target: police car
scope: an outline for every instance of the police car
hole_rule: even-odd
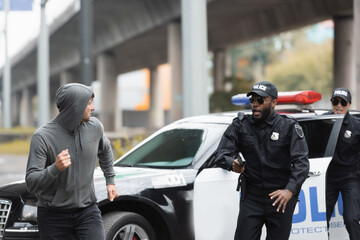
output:
[[[238,174],[221,169],[214,164],[214,153],[224,131],[237,115],[236,111],[186,118],[168,125],[153,134],[115,162],[115,180],[119,196],[112,202],[108,202],[105,184],[105,180],[100,170],[96,169],[94,175],[94,184],[99,206],[102,212],[107,239],[157,239],[161,240],[176,239],[216,240],[221,239],[233,239],[239,208],[240,193],[236,191]],[[281,109],[281,104],[276,110],[282,114],[288,114],[297,119],[302,127],[309,147],[310,172],[308,178],[303,185],[294,214],[290,239],[310,239],[322,240],[328,239],[327,232],[325,201],[325,173],[334,151],[338,134],[342,121],[343,115],[322,115],[327,111],[313,110],[305,106],[321,99],[321,95],[312,91],[300,91],[302,92],[279,93],[278,103],[296,103],[302,110]],[[38,239],[38,230],[36,220],[36,199],[33,194],[27,192],[24,182],[16,182],[0,188],[0,239]],[[340,195],[330,226],[330,239],[349,239],[342,218],[342,200]],[[235,104],[246,104],[248,99],[242,95],[232,98]],[[351,113],[360,116],[360,111]],[[244,113],[251,114],[250,110]]]

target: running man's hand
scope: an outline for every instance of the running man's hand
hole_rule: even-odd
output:
[[[232,171],[236,172],[237,173],[243,173],[245,168],[243,164],[242,166],[242,162],[241,164],[238,159],[235,159],[233,162],[232,167]]]
[[[56,164],[56,166],[61,172],[68,168],[71,164],[71,160],[70,155],[68,151],[68,149],[65,149],[57,156],[55,164]]]
[[[277,211],[278,213],[281,209],[282,207],[282,212],[284,213],[288,202],[292,197],[293,196],[293,192],[287,189],[280,189],[282,190],[277,190],[269,194],[270,198],[273,199],[277,199],[273,202],[273,206],[279,205],[277,207]]]
[[[118,196],[115,184],[110,184],[106,186],[108,187],[107,188],[108,198],[111,202]]]

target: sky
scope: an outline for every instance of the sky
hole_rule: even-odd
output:
[[[41,19],[40,10],[40,4],[41,0],[33,0],[32,11],[10,11],[8,15],[8,26],[7,30],[8,40],[8,53],[9,57],[16,55],[28,42],[32,40],[37,38],[39,32],[40,26],[40,17]],[[55,20],[57,16],[66,10],[69,5],[74,3],[80,5],[80,0],[48,0],[46,7],[46,13],[47,23],[50,24]],[[5,16],[4,11],[0,11],[0,66],[2,66],[4,62],[5,56],[5,43],[4,38],[5,20]],[[1,0],[2,3],[5,0]]]

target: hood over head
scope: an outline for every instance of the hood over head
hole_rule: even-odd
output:
[[[73,134],[79,125],[87,105],[91,97],[93,92],[92,92],[91,88],[85,85],[77,83],[69,83],[71,84],[66,84],[62,86],[57,90],[55,99],[57,108],[59,109],[59,113],[55,119],[55,122],[62,128],[69,133]]]

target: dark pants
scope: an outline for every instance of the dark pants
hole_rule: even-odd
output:
[[[343,201],[343,217],[346,228],[349,234],[351,240],[359,239],[360,233],[360,223],[359,225],[360,217],[360,183],[356,175],[356,168],[342,168],[329,166],[327,173],[326,182],[326,208],[328,227],[337,199],[338,201],[339,192],[341,192]]]
[[[297,198],[293,196],[287,204],[285,213],[277,212],[277,206],[271,206],[276,199],[272,200],[268,197],[262,196],[258,196],[247,191],[244,200],[240,200],[240,210],[238,218],[237,227],[234,240],[255,240],[260,239],[262,228],[265,223],[267,230],[267,240],[287,240],[290,234],[292,223],[292,217],[297,202]]]
[[[40,235],[40,239],[45,240],[63,240],[70,239],[70,236],[74,236],[76,239],[87,240],[101,240],[105,239],[105,235],[101,213],[97,205],[93,204],[86,208],[81,209],[77,209],[73,211],[69,211],[51,210],[46,208],[40,207],[38,209],[38,223]]]

